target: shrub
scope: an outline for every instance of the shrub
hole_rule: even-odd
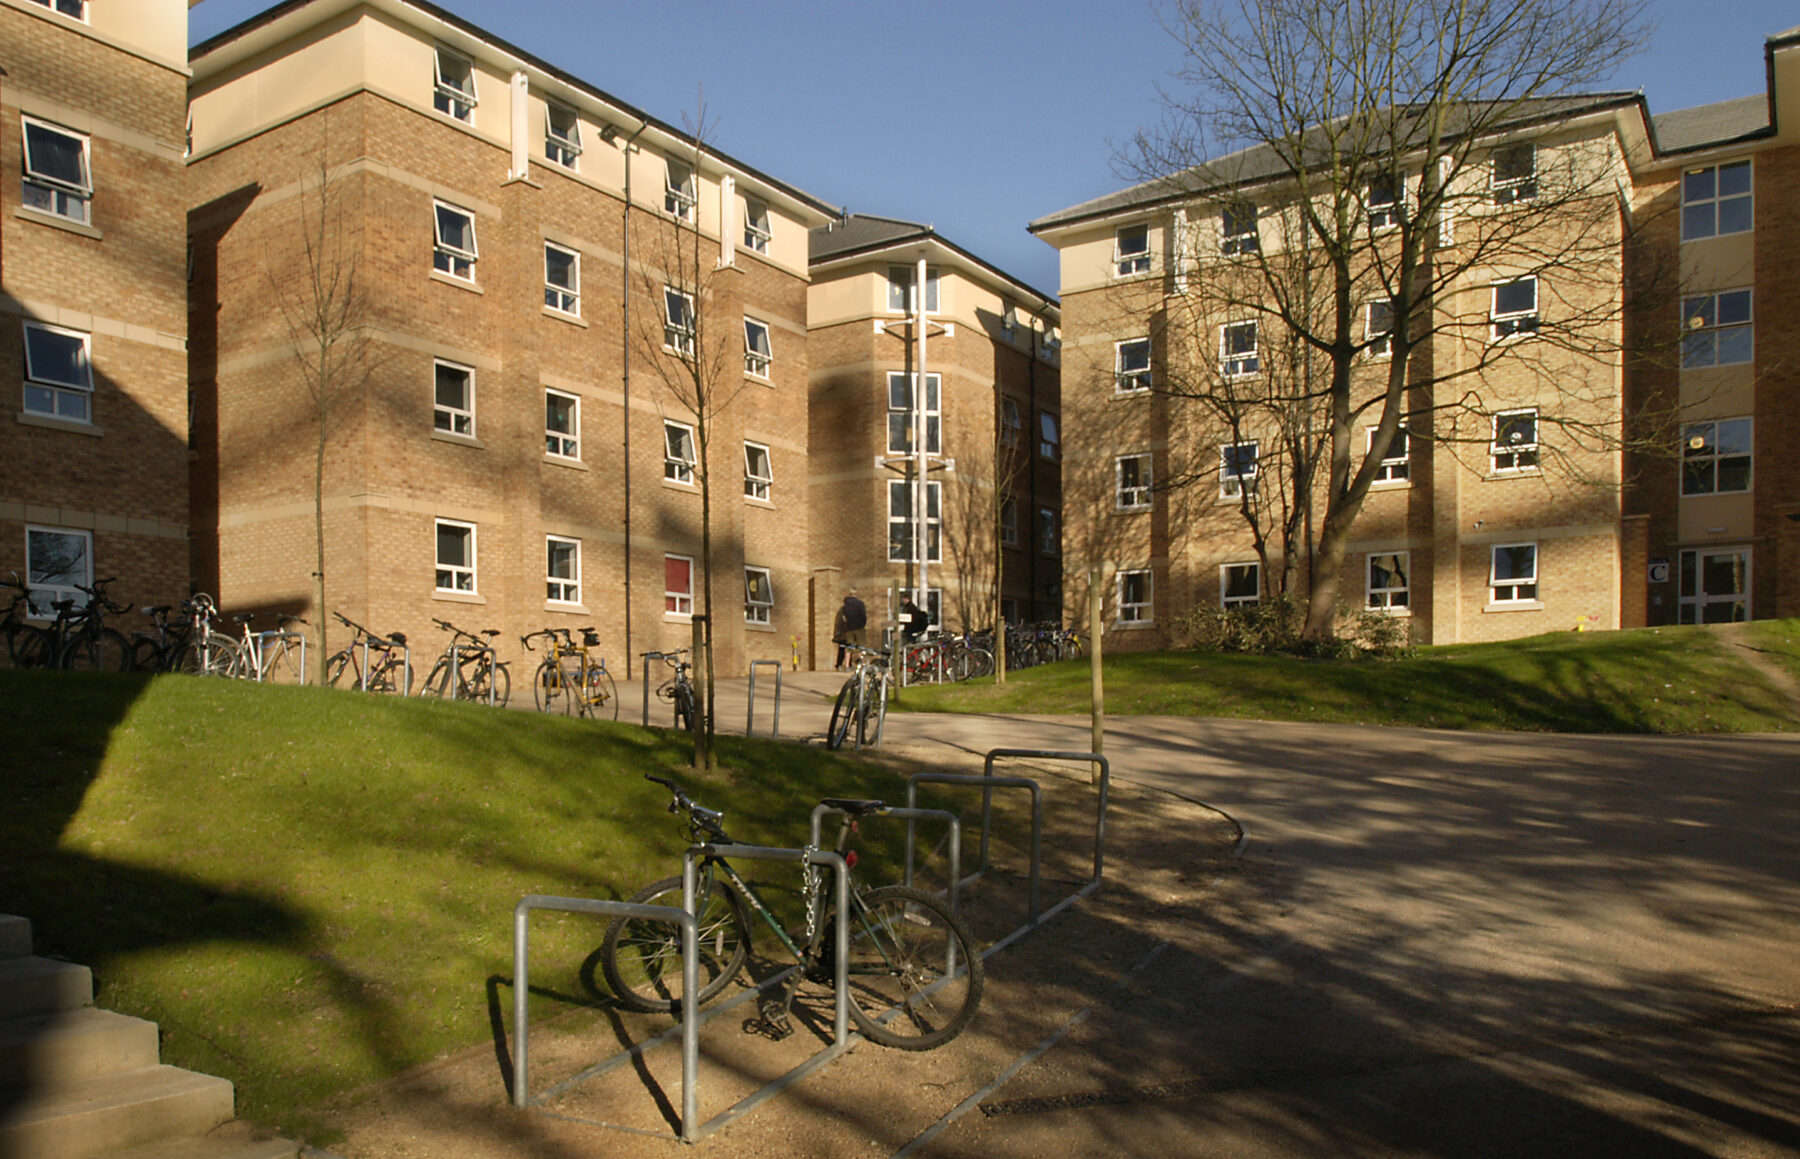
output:
[[[1285,654],[1321,659],[1389,659],[1411,654],[1410,621],[1372,609],[1338,613],[1332,634],[1322,639],[1305,639],[1302,634],[1305,618],[1305,606],[1291,595],[1280,593],[1254,606],[1227,608],[1197,606],[1177,618],[1174,632],[1177,646],[1197,651],[1268,655]]]

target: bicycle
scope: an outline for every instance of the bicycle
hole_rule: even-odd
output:
[[[645,659],[659,658],[675,670],[674,675],[657,688],[656,694],[659,699],[673,704],[673,727],[693,733],[698,729],[697,709],[698,695],[689,675],[693,665],[685,659],[689,649],[678,649],[671,652],[646,654]]]
[[[851,673],[836,698],[826,734],[826,747],[839,750],[854,736],[854,746],[879,745],[884,727],[886,706],[891,678],[888,652],[852,645],[845,645],[853,660]]]
[[[189,617],[191,625],[185,640],[169,662],[170,670],[192,675],[225,677],[234,675],[242,665],[241,647],[227,634],[214,629],[213,622],[217,617],[217,608],[211,597],[204,593],[196,593],[182,604]]]
[[[105,587],[116,578],[96,579],[92,586],[74,585],[89,597],[80,611],[75,611],[73,600],[54,601],[52,605],[59,613],[51,631],[56,647],[55,667],[63,669],[116,672],[130,671],[132,660],[132,648],[121,633],[103,624],[105,614],[122,615],[131,610],[131,605],[116,605],[106,598]]]
[[[331,656],[326,663],[326,684],[335,687],[342,683],[363,691],[410,696],[413,680],[413,674],[405,635],[398,632],[384,638],[335,611],[332,616],[354,632],[355,637],[350,645]]]
[[[915,1052],[943,1045],[966,1029],[980,1005],[985,980],[982,959],[965,924],[939,897],[905,886],[867,887],[852,872],[849,879],[848,1014],[862,1035],[881,1044]],[[781,1038],[791,1031],[789,1012],[800,981],[835,982],[836,915],[821,873],[807,865],[802,883],[807,927],[798,940],[786,930],[751,884],[724,858],[709,850],[696,867],[695,906],[701,986],[694,1005],[703,1005],[721,992],[743,969],[751,947],[752,910],[799,964],[777,997],[763,997],[757,1019],[746,1026]],[[688,1012],[682,992],[682,937],[679,923],[616,917],[605,930],[600,955],[602,972],[621,1005],[642,1012]],[[684,814],[691,843],[708,846],[734,843],[723,827],[723,815],[695,803],[674,781],[646,773],[646,778],[671,790],[670,813]],[[845,813],[834,848],[852,868],[857,860],[847,845],[859,818],[888,811],[883,801],[828,798],[821,802]],[[683,907],[682,878],[672,877],[649,884],[629,899],[635,903]]]
[[[619,703],[614,679],[606,667],[604,658],[594,658],[591,650],[599,646],[600,640],[595,628],[583,628],[583,643],[576,645],[571,632],[565,628],[548,628],[520,637],[526,651],[534,651],[531,641],[540,636],[546,638],[549,654],[538,666],[533,679],[534,700],[538,709],[544,712],[562,711],[566,714],[618,717]]]
[[[307,683],[305,635],[287,630],[290,624],[308,624],[305,620],[295,616],[283,614],[278,616],[278,630],[252,633],[250,626],[256,613],[241,613],[232,618],[241,628],[241,639],[233,641],[238,645],[238,659],[229,675],[261,683],[300,685]]]
[[[49,667],[53,656],[52,638],[45,629],[26,622],[26,618],[32,614],[31,591],[14,570],[3,586],[14,588],[17,593],[6,610],[3,625],[8,656],[13,666],[20,668],[34,668]]]
[[[441,698],[449,696],[461,700],[477,701],[504,707],[510,699],[510,672],[506,664],[498,662],[491,641],[501,633],[496,629],[485,629],[478,635],[461,629],[446,621],[434,619],[433,623],[442,630],[452,633],[452,642],[430,671],[423,687],[424,693]]]
[[[133,668],[138,671],[151,672],[171,672],[173,660],[186,640],[187,634],[185,626],[171,621],[168,617],[174,609],[173,604],[141,608],[142,614],[151,620],[151,630],[135,632],[132,637]]]

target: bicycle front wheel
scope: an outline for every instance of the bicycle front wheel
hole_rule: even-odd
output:
[[[186,674],[206,676],[227,677],[235,673],[239,659],[239,649],[235,643],[221,636],[216,636],[203,640],[191,641],[184,646],[176,662],[175,670]]]
[[[565,689],[559,664],[553,659],[545,659],[537,668],[533,683],[534,700],[538,711],[547,712],[567,711]]]
[[[688,686],[678,685],[674,690],[674,710],[675,726],[690,733],[697,731],[697,722],[693,691]]]
[[[427,676],[422,687],[422,695],[440,698],[445,698],[451,694],[451,686],[454,676],[448,659],[440,656]]]
[[[288,638],[282,636],[265,647],[262,678],[264,682],[286,685],[303,685],[308,681],[302,658],[302,645]]]
[[[587,677],[587,701],[592,715],[598,718],[618,720],[619,705],[615,682],[605,668],[594,668],[589,670]]]
[[[848,739],[856,713],[857,678],[853,677],[842,686],[836,699],[826,734],[826,746],[830,749],[841,749]]]
[[[492,704],[497,707],[505,707],[510,698],[510,673],[506,664],[487,665],[483,664],[476,668],[465,688],[470,698],[482,704],[489,703],[490,673],[492,688]]]
[[[853,898],[847,972],[850,1017],[864,1036],[877,1043],[905,1050],[928,1050],[946,1043],[966,1029],[979,1007],[985,981],[982,961],[966,925],[939,898],[906,886],[887,886]],[[828,925],[825,936],[833,937],[836,931]]]
[[[102,628],[90,634],[77,636],[66,643],[58,661],[58,668],[89,671],[120,672],[130,670],[132,653],[130,645],[118,631],[108,628]]]
[[[623,1007],[646,1012],[670,1012],[681,1004],[683,981],[682,934],[679,922],[617,917],[607,926],[601,948],[601,967],[608,984]],[[696,907],[699,984],[698,1004],[703,1004],[719,993],[743,967],[750,945],[749,913],[743,899],[732,885],[716,878],[701,885]],[[681,877],[669,877],[645,887],[628,900],[633,903],[682,908],[683,894]]]
[[[9,653],[14,666],[20,668],[49,668],[53,659],[53,643],[50,634],[32,625],[21,624],[14,626],[8,640]]]

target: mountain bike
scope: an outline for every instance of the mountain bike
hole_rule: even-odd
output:
[[[95,579],[93,586],[74,585],[89,597],[79,611],[75,610],[73,601],[54,601],[52,606],[59,612],[51,631],[57,648],[54,666],[64,669],[116,672],[130,671],[132,660],[132,648],[121,633],[103,624],[105,614],[122,615],[131,610],[131,605],[116,605],[106,598],[105,589],[115,578]]]
[[[423,686],[423,693],[441,698],[447,697],[505,706],[510,698],[510,672],[506,664],[498,662],[491,641],[501,633],[496,629],[485,629],[479,635],[461,629],[446,621],[434,619],[433,623],[442,630],[452,633],[452,642],[430,671]]]
[[[698,697],[689,674],[694,666],[685,659],[688,649],[679,649],[659,654],[660,658],[675,670],[673,675],[655,690],[658,698],[672,704],[674,727],[693,733],[698,729],[697,711]]]
[[[43,629],[25,621],[25,617],[31,615],[31,591],[15,572],[10,573],[10,581],[0,581],[0,585],[12,588],[16,593],[0,624],[5,634],[7,653],[12,666],[21,668],[49,667],[53,656],[52,637]]]
[[[619,708],[616,686],[603,657],[596,657],[593,652],[601,643],[595,628],[583,628],[583,642],[577,645],[567,628],[547,628],[520,638],[527,651],[533,651],[531,640],[544,637],[549,654],[539,665],[533,679],[534,699],[539,711],[604,717],[617,720]]]
[[[940,898],[906,886],[867,887],[852,872],[849,881],[848,1012],[860,1033],[874,1042],[906,1050],[926,1050],[945,1044],[966,1029],[980,1005],[985,973],[977,945],[961,919]],[[790,935],[756,891],[724,857],[709,853],[696,866],[695,908],[701,985],[696,1006],[718,995],[744,967],[751,946],[751,911],[756,914],[800,965],[776,997],[764,996],[754,1029],[780,1038],[791,1032],[788,1014],[800,981],[835,982],[836,915],[822,873],[807,865],[802,883],[807,924],[801,936]],[[675,922],[617,917],[606,929],[601,948],[602,973],[621,1004],[636,1011],[684,1013],[681,926]],[[645,774],[671,791],[670,813],[684,814],[689,838],[695,844],[731,844],[721,814],[697,804],[672,780]],[[860,818],[887,811],[882,801],[828,798],[821,802],[845,812],[835,848],[852,868],[857,860],[847,846]],[[683,907],[682,878],[673,876],[647,885],[629,900],[635,903]]]
[[[211,597],[205,593],[196,593],[182,604],[190,619],[190,629],[169,663],[170,670],[193,675],[216,676],[232,676],[242,665],[241,647],[226,633],[216,630],[212,624],[217,617],[217,609]]]
[[[328,658],[326,668],[326,683],[334,687],[341,685],[370,692],[410,695],[413,679],[406,639],[403,633],[381,636],[335,611],[332,615],[355,634],[352,643]]]
[[[826,746],[832,749],[840,749],[848,743],[857,748],[881,743],[890,680],[889,653],[847,644],[852,660],[851,673],[837,696],[826,734]]]

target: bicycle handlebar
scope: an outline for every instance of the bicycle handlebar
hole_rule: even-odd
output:
[[[704,833],[720,843],[730,843],[731,839],[722,826],[723,813],[708,809],[694,802],[675,781],[646,772],[645,779],[664,786],[670,790],[672,798],[667,810],[672,813],[684,812],[688,815],[691,829],[697,834]]]

